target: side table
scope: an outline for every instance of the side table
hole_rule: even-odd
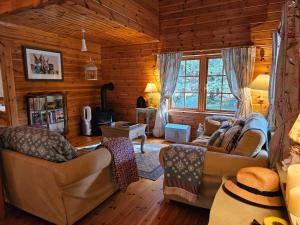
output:
[[[113,124],[107,125],[101,125],[100,127],[102,132],[102,136],[105,137],[127,137],[131,140],[135,139],[136,138],[140,138],[142,139],[141,144],[141,153],[145,153],[143,148],[144,146],[145,140],[146,142],[147,137],[145,134],[146,125],[144,124],[139,124],[139,125],[132,128],[127,127],[129,128],[122,127],[122,124],[125,122],[119,121],[112,125]]]
[[[136,121],[138,124],[139,120],[139,114],[145,114],[147,127],[147,131],[146,133],[147,135],[151,134],[150,129],[150,119],[151,115],[156,113],[157,109],[155,108],[136,108]]]

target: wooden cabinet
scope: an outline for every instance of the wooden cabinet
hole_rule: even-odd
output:
[[[58,132],[63,134],[67,134],[67,117],[66,96],[62,93],[52,93],[47,93],[27,94],[27,106],[28,122],[29,126],[44,128],[46,128],[52,131]]]

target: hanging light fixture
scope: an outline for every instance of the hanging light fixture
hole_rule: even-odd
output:
[[[97,80],[97,73],[98,69],[96,65],[93,62],[92,58],[90,56],[88,63],[85,67],[85,80]]]
[[[82,36],[81,51],[83,52],[87,52],[87,49],[85,37],[85,31],[86,30],[82,29],[81,28]]]

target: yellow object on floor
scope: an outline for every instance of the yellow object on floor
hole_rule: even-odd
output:
[[[285,220],[281,218],[273,216],[268,217],[264,218],[264,225],[272,225],[276,224],[276,225],[278,224],[279,225],[283,224],[281,225],[288,225],[288,222]]]

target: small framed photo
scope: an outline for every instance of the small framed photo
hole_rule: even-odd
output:
[[[27,46],[23,46],[23,50],[24,66],[26,77],[27,80],[46,81],[63,81],[63,54],[59,51],[51,50],[47,49],[35,48]]]

